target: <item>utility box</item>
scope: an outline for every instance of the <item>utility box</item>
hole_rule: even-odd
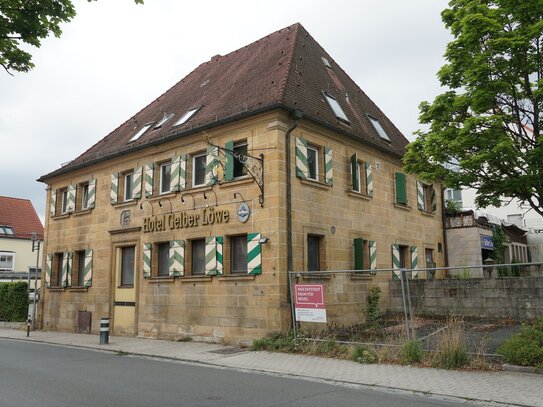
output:
[[[91,332],[92,312],[86,311],[79,311],[78,314],[78,323],[77,332],[80,333],[85,333],[90,334]]]

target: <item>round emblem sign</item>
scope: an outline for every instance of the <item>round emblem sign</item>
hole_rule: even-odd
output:
[[[249,206],[246,202],[242,202],[238,207],[237,212],[238,219],[241,223],[245,223],[248,219],[250,214]]]

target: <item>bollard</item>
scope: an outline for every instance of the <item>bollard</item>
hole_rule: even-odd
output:
[[[27,335],[25,336],[29,337],[30,335],[31,318],[30,314],[27,319]]]
[[[101,318],[100,323],[100,345],[107,344],[109,343],[109,318]]]

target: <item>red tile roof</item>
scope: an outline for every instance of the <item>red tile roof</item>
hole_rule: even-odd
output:
[[[373,145],[398,157],[403,155],[408,141],[384,114],[301,25],[297,23],[267,36],[242,48],[223,56],[216,56],[198,67],[187,76],[77,158],[63,167],[40,178],[39,182],[66,172],[134,150],[140,149],[200,131],[230,121],[271,109],[280,108],[288,110],[301,109],[305,118],[338,130],[348,136]],[[325,99],[324,92],[336,98],[349,119],[349,126],[339,122]],[[133,135],[147,123],[156,123],[171,112],[176,115],[159,129],[150,128],[137,140],[129,142]],[[378,119],[390,138],[390,142],[383,141],[369,121],[368,114]],[[183,114],[194,108],[199,108],[196,114],[182,126],[172,126]],[[324,67],[322,56],[330,62],[331,68]]]
[[[0,226],[10,226],[14,233],[13,237],[20,238],[30,239],[32,232],[36,232],[41,239],[43,239],[44,229],[42,224],[30,200],[24,199],[0,196]],[[5,237],[4,235],[0,235],[0,237]]]

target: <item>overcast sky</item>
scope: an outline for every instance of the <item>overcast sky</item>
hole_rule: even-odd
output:
[[[418,127],[418,104],[424,100],[431,100],[441,91],[435,74],[444,62],[442,55],[450,38],[441,21],[440,13],[447,5],[447,0],[396,0],[380,1],[358,0],[311,0],[260,2],[253,0],[208,1],[146,0],[145,5],[136,5],[130,0],[88,2],[84,0],[74,0],[78,14],[72,22],[64,25],[62,37],[45,39],[41,48],[32,50],[36,67],[28,74],[16,73],[14,77],[0,71],[0,195],[31,199],[43,221],[45,208],[45,185],[34,180],[79,155],[213,55],[229,53],[272,32],[297,22],[301,23],[410,140]]]

